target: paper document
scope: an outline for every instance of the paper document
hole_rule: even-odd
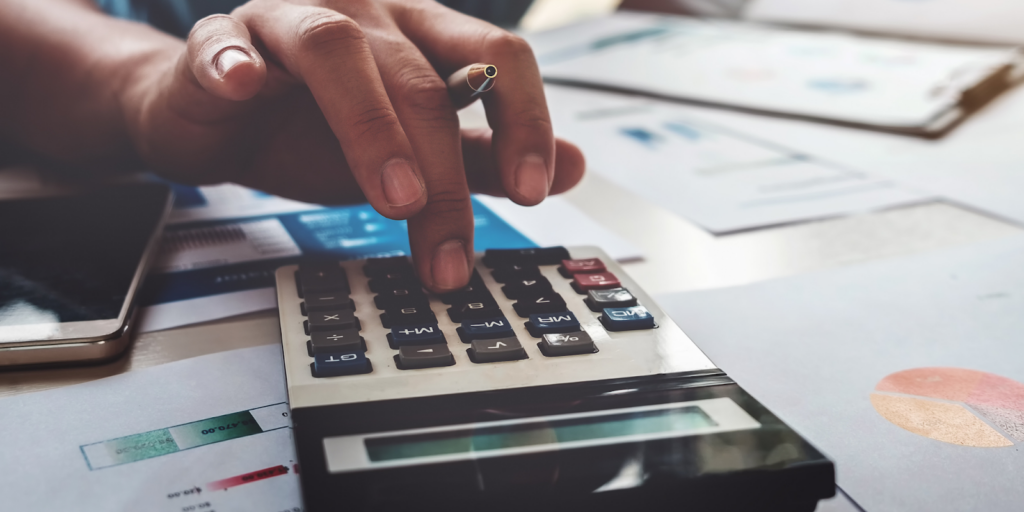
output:
[[[676,213],[715,233],[723,233],[904,205],[927,200],[927,196],[882,178],[822,161],[802,153],[687,116],[682,108],[666,102],[559,86],[547,86],[547,93],[556,134],[579,145],[587,156],[589,168],[615,183]]]
[[[280,347],[276,345],[225,352],[181,361],[56,390],[28,394],[0,400],[0,452],[10,469],[0,482],[4,510],[71,511],[96,511],[129,510],[162,512],[201,511],[232,512],[300,512],[302,508]]]
[[[1007,72],[1018,56],[1014,48],[987,48],[889,40],[843,34],[789,30],[734,21],[662,16],[632,13],[618,14],[530,37],[545,80],[561,83],[609,88],[721,106],[914,133],[943,131],[964,114],[960,107],[963,94],[985,83],[985,95],[995,94],[988,78]],[[999,80],[1005,90],[1008,80],[1001,75]]]
[[[754,0],[745,8],[744,17],[751,20],[790,23],[814,26],[844,28],[896,35],[913,36],[941,40],[1020,45],[1024,43],[1024,3],[1019,0],[934,0],[918,1],[896,0]]]
[[[658,298],[662,307],[713,361],[780,418],[836,461],[838,485],[868,511],[911,511],[1018,510],[1024,496],[1024,346],[1024,236],[933,253],[734,288],[676,294]]]

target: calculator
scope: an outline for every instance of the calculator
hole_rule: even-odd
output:
[[[834,464],[719,370],[615,261],[595,246],[489,250],[476,256],[471,280],[466,288],[440,296],[425,291],[407,256],[350,261],[311,260],[277,269],[276,280],[286,376],[304,502],[308,511],[419,510],[728,510],[815,510],[818,500],[835,495]]]

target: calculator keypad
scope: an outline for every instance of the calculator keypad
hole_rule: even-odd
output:
[[[599,350],[591,334],[598,324],[609,332],[655,328],[654,318],[620,282],[600,258],[571,259],[564,247],[535,249],[486,251],[483,261],[497,285],[489,286],[476,269],[465,288],[436,297],[425,292],[408,257],[368,259],[361,269],[367,280],[355,282],[358,294],[370,293],[382,327],[388,329],[385,340],[392,351],[395,368],[410,371],[454,365],[458,363],[448,344],[455,333],[473,364],[487,365],[531,358],[519,338],[527,333],[538,340],[537,347],[545,358],[594,354]],[[295,275],[303,315],[312,375],[319,378],[363,374],[373,371],[366,347],[380,347],[381,340],[364,339],[350,280],[343,265],[319,263],[301,265]],[[551,280],[567,279],[557,285],[563,294],[569,283],[576,292],[587,295],[583,301],[596,315],[581,322]],[[527,321],[513,325],[494,293],[510,300],[515,315]],[[447,305],[443,326],[435,312],[438,302]],[[544,266],[557,266],[557,273],[543,270]]]

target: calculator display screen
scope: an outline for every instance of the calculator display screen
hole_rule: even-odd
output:
[[[164,186],[152,184],[135,184],[112,187],[76,195],[4,201],[0,201],[0,333],[26,332],[24,325],[51,325],[121,318],[150,242],[166,211],[169,191]],[[0,342],[17,340],[0,336]]]
[[[595,441],[682,432],[718,426],[698,405],[677,408],[616,413],[594,416],[557,419],[426,433],[364,439],[369,461],[375,462],[457,455],[472,452],[506,451],[546,445],[589,444]]]

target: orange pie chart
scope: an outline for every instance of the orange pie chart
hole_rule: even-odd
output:
[[[881,380],[870,397],[875,410],[890,422],[912,433],[953,444],[974,447],[1005,447],[1024,442],[1024,384],[995,374],[969,369],[936,367],[911,369],[891,374]]]

